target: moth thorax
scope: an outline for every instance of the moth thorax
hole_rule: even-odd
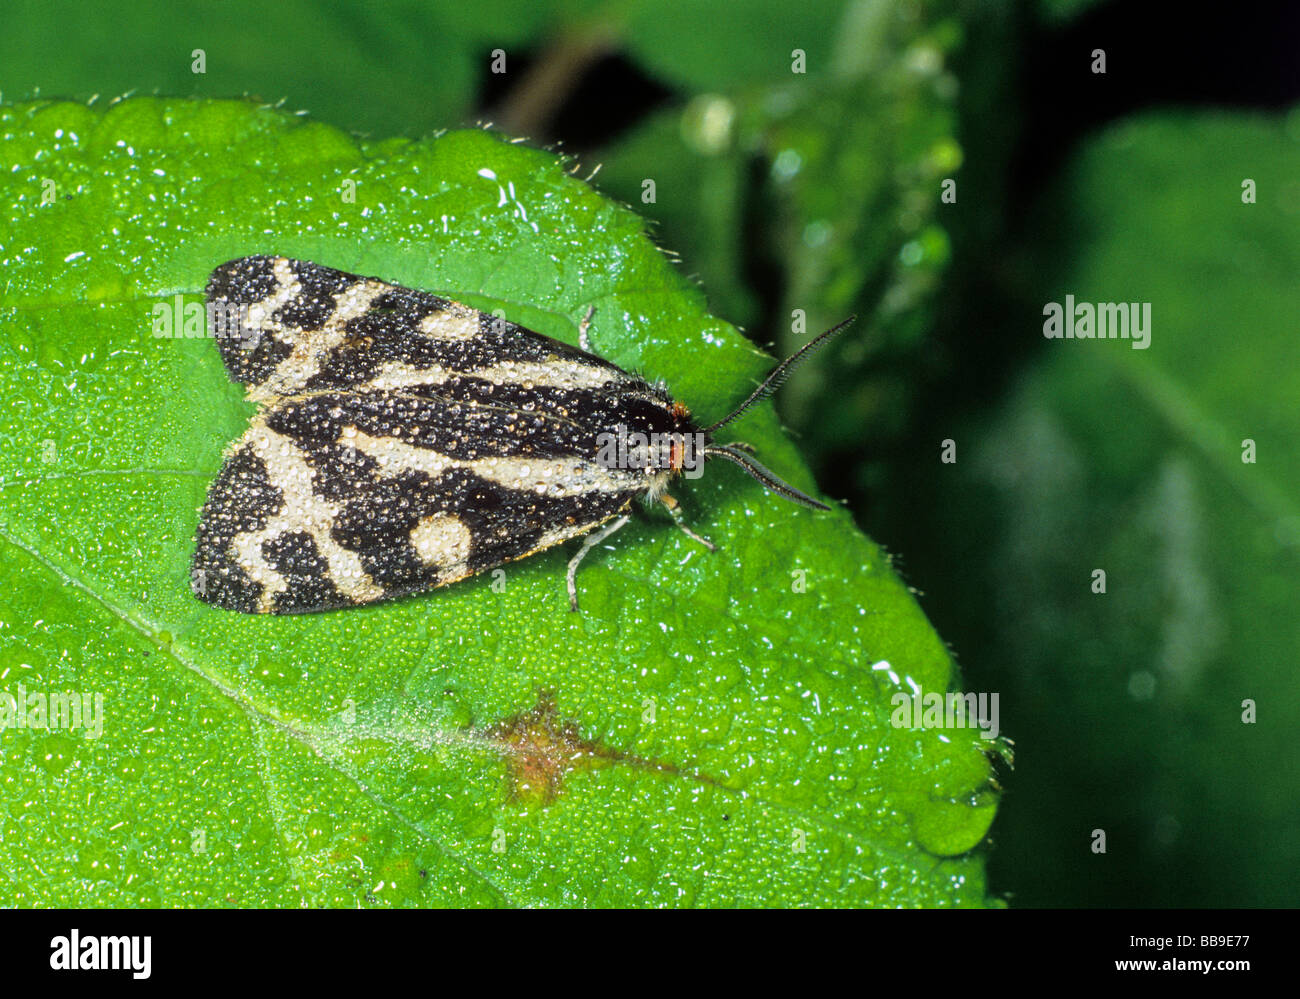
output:
[[[605,468],[641,470],[648,474],[681,472],[702,463],[706,442],[701,432],[685,432],[677,430],[648,430],[632,429],[620,423],[612,430],[597,435],[597,463]]]

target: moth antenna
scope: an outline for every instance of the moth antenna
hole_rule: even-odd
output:
[[[734,421],[755,404],[774,392],[779,388],[803,359],[857,319],[856,315],[852,315],[815,338],[785,360],[763,381],[745,401],[730,414],[711,426],[705,429],[705,433],[711,435],[716,431]]]
[[[792,501],[811,508],[830,511],[830,507],[810,497],[786,483],[751,456],[728,445],[710,445],[704,451],[705,455],[717,455],[735,463],[766,488]]]

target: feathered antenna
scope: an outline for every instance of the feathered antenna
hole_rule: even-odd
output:
[[[725,445],[709,442],[704,449],[704,454],[722,457],[736,464],[766,488],[792,501],[814,509],[827,510],[831,508],[796,489],[783,481],[744,450],[748,445],[737,444]],[[784,361],[757,387],[745,401],[730,414],[704,431],[709,438],[718,430],[738,418],[751,407],[777,390],[804,358],[854,321],[856,316],[850,317],[818,336]]]
[[[704,454],[723,457],[735,463],[766,488],[792,501],[815,509],[830,510],[830,507],[810,497],[781,480],[773,473],[755,459],[732,446],[711,444],[705,447]]]
[[[774,392],[779,388],[803,359],[857,319],[853,315],[818,336],[782,362],[754,391],[745,401],[730,414],[711,426],[705,429],[705,433],[711,435],[716,431],[734,421],[755,404]],[[815,505],[822,506],[814,501],[809,501]],[[736,460],[733,454],[731,460]]]

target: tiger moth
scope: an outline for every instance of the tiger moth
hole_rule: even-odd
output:
[[[717,444],[715,434],[781,385],[797,363],[852,320],[825,332],[786,360],[729,416],[703,429],[667,390],[592,354],[587,343],[588,309],[577,348],[451,300],[387,282],[281,256],[257,255],[233,259],[212,271],[205,294],[226,371],[259,407],[246,432],[229,446],[200,514],[190,581],[196,597],[215,606],[248,613],[293,614],[359,606],[435,589],[585,535],[565,574],[571,610],[578,609],[575,570],[591,549],[627,523],[635,498],[663,505],[685,533],[711,549],[712,545],[687,527],[667,487],[677,476],[695,477],[709,457],[733,461],[772,492],[813,509],[830,509],[779,479],[752,457],[746,444]]]

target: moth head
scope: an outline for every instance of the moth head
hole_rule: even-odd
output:
[[[776,391],[804,359],[853,322],[856,316],[850,317],[821,334],[785,360],[758,386],[750,396],[728,415],[703,431],[704,440],[703,457],[721,457],[736,464],[767,489],[792,501],[815,509],[830,510],[828,506],[808,496],[782,480],[755,459],[749,446],[741,443],[719,444],[713,439],[717,431],[733,422],[753,406]]]

